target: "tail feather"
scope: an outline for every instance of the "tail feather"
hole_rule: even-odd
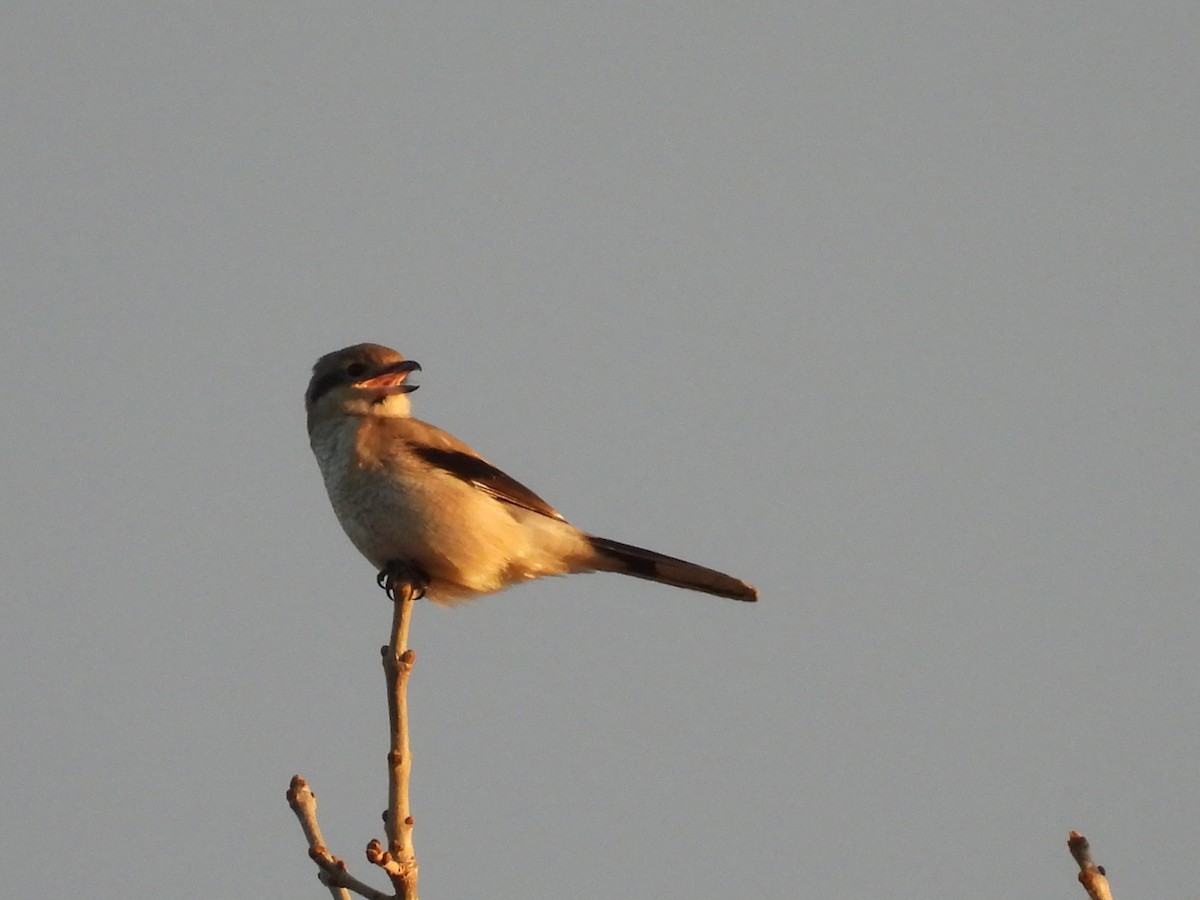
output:
[[[598,570],[616,572],[670,585],[732,599],[752,602],[757,600],[758,594],[754,587],[724,573],[652,551],[607,539],[588,535],[587,539],[596,553],[593,563]]]

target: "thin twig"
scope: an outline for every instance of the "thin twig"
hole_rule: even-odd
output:
[[[309,844],[309,856],[317,864],[319,880],[328,888],[334,900],[350,900],[350,890],[369,900],[390,900],[389,896],[356,879],[347,872],[344,861],[330,853],[325,843],[316,815],[316,797],[303,777],[295,774],[291,781],[287,796],[289,804],[299,821]]]
[[[1112,896],[1104,868],[1095,864],[1091,856],[1089,843],[1085,836],[1075,831],[1069,832],[1068,848],[1081,869],[1078,878],[1092,900],[1112,900]]]
[[[407,683],[416,655],[407,646],[412,611],[418,591],[412,581],[397,577],[393,582],[394,604],[391,643],[383,651],[383,662],[388,689],[388,701],[391,742],[388,758],[389,788],[385,827],[387,839],[386,853],[377,841],[367,847],[368,859],[383,868],[391,880],[399,900],[417,900],[418,869],[412,836],[414,822],[409,805],[409,782],[411,770],[407,699]]]
[[[299,820],[309,845],[309,855],[319,868],[318,876],[335,900],[350,900],[350,891],[370,900],[417,900],[418,868],[412,839],[413,823],[409,803],[409,780],[411,769],[407,701],[407,682],[416,656],[407,646],[412,609],[421,592],[415,581],[395,572],[381,573],[381,581],[387,575],[386,590],[395,603],[390,644],[383,648],[383,662],[387,684],[390,733],[390,749],[388,755],[388,806],[385,816],[387,849],[377,840],[372,840],[365,849],[368,861],[381,868],[391,881],[396,893],[390,896],[349,875],[344,861],[329,852],[317,821],[315,795],[301,776],[294,776],[287,794],[289,804]]]

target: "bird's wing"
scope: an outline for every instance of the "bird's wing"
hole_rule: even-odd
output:
[[[403,420],[409,446],[418,457],[430,465],[466,482],[501,501],[562,521],[567,521],[560,513],[530,489],[486,461],[467,445],[448,433],[423,421],[411,418]]]

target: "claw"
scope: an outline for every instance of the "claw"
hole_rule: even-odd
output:
[[[407,584],[412,588],[414,600],[421,599],[425,596],[429,581],[428,577],[419,568],[401,560],[392,560],[377,574],[377,584],[394,603],[396,599],[396,586],[400,584]]]

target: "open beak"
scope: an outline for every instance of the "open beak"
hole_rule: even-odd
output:
[[[383,391],[387,395],[409,393],[416,390],[420,385],[408,384],[406,380],[411,372],[422,370],[420,364],[413,360],[403,360],[387,366],[378,373],[369,378],[359,382],[355,386],[362,389]]]

